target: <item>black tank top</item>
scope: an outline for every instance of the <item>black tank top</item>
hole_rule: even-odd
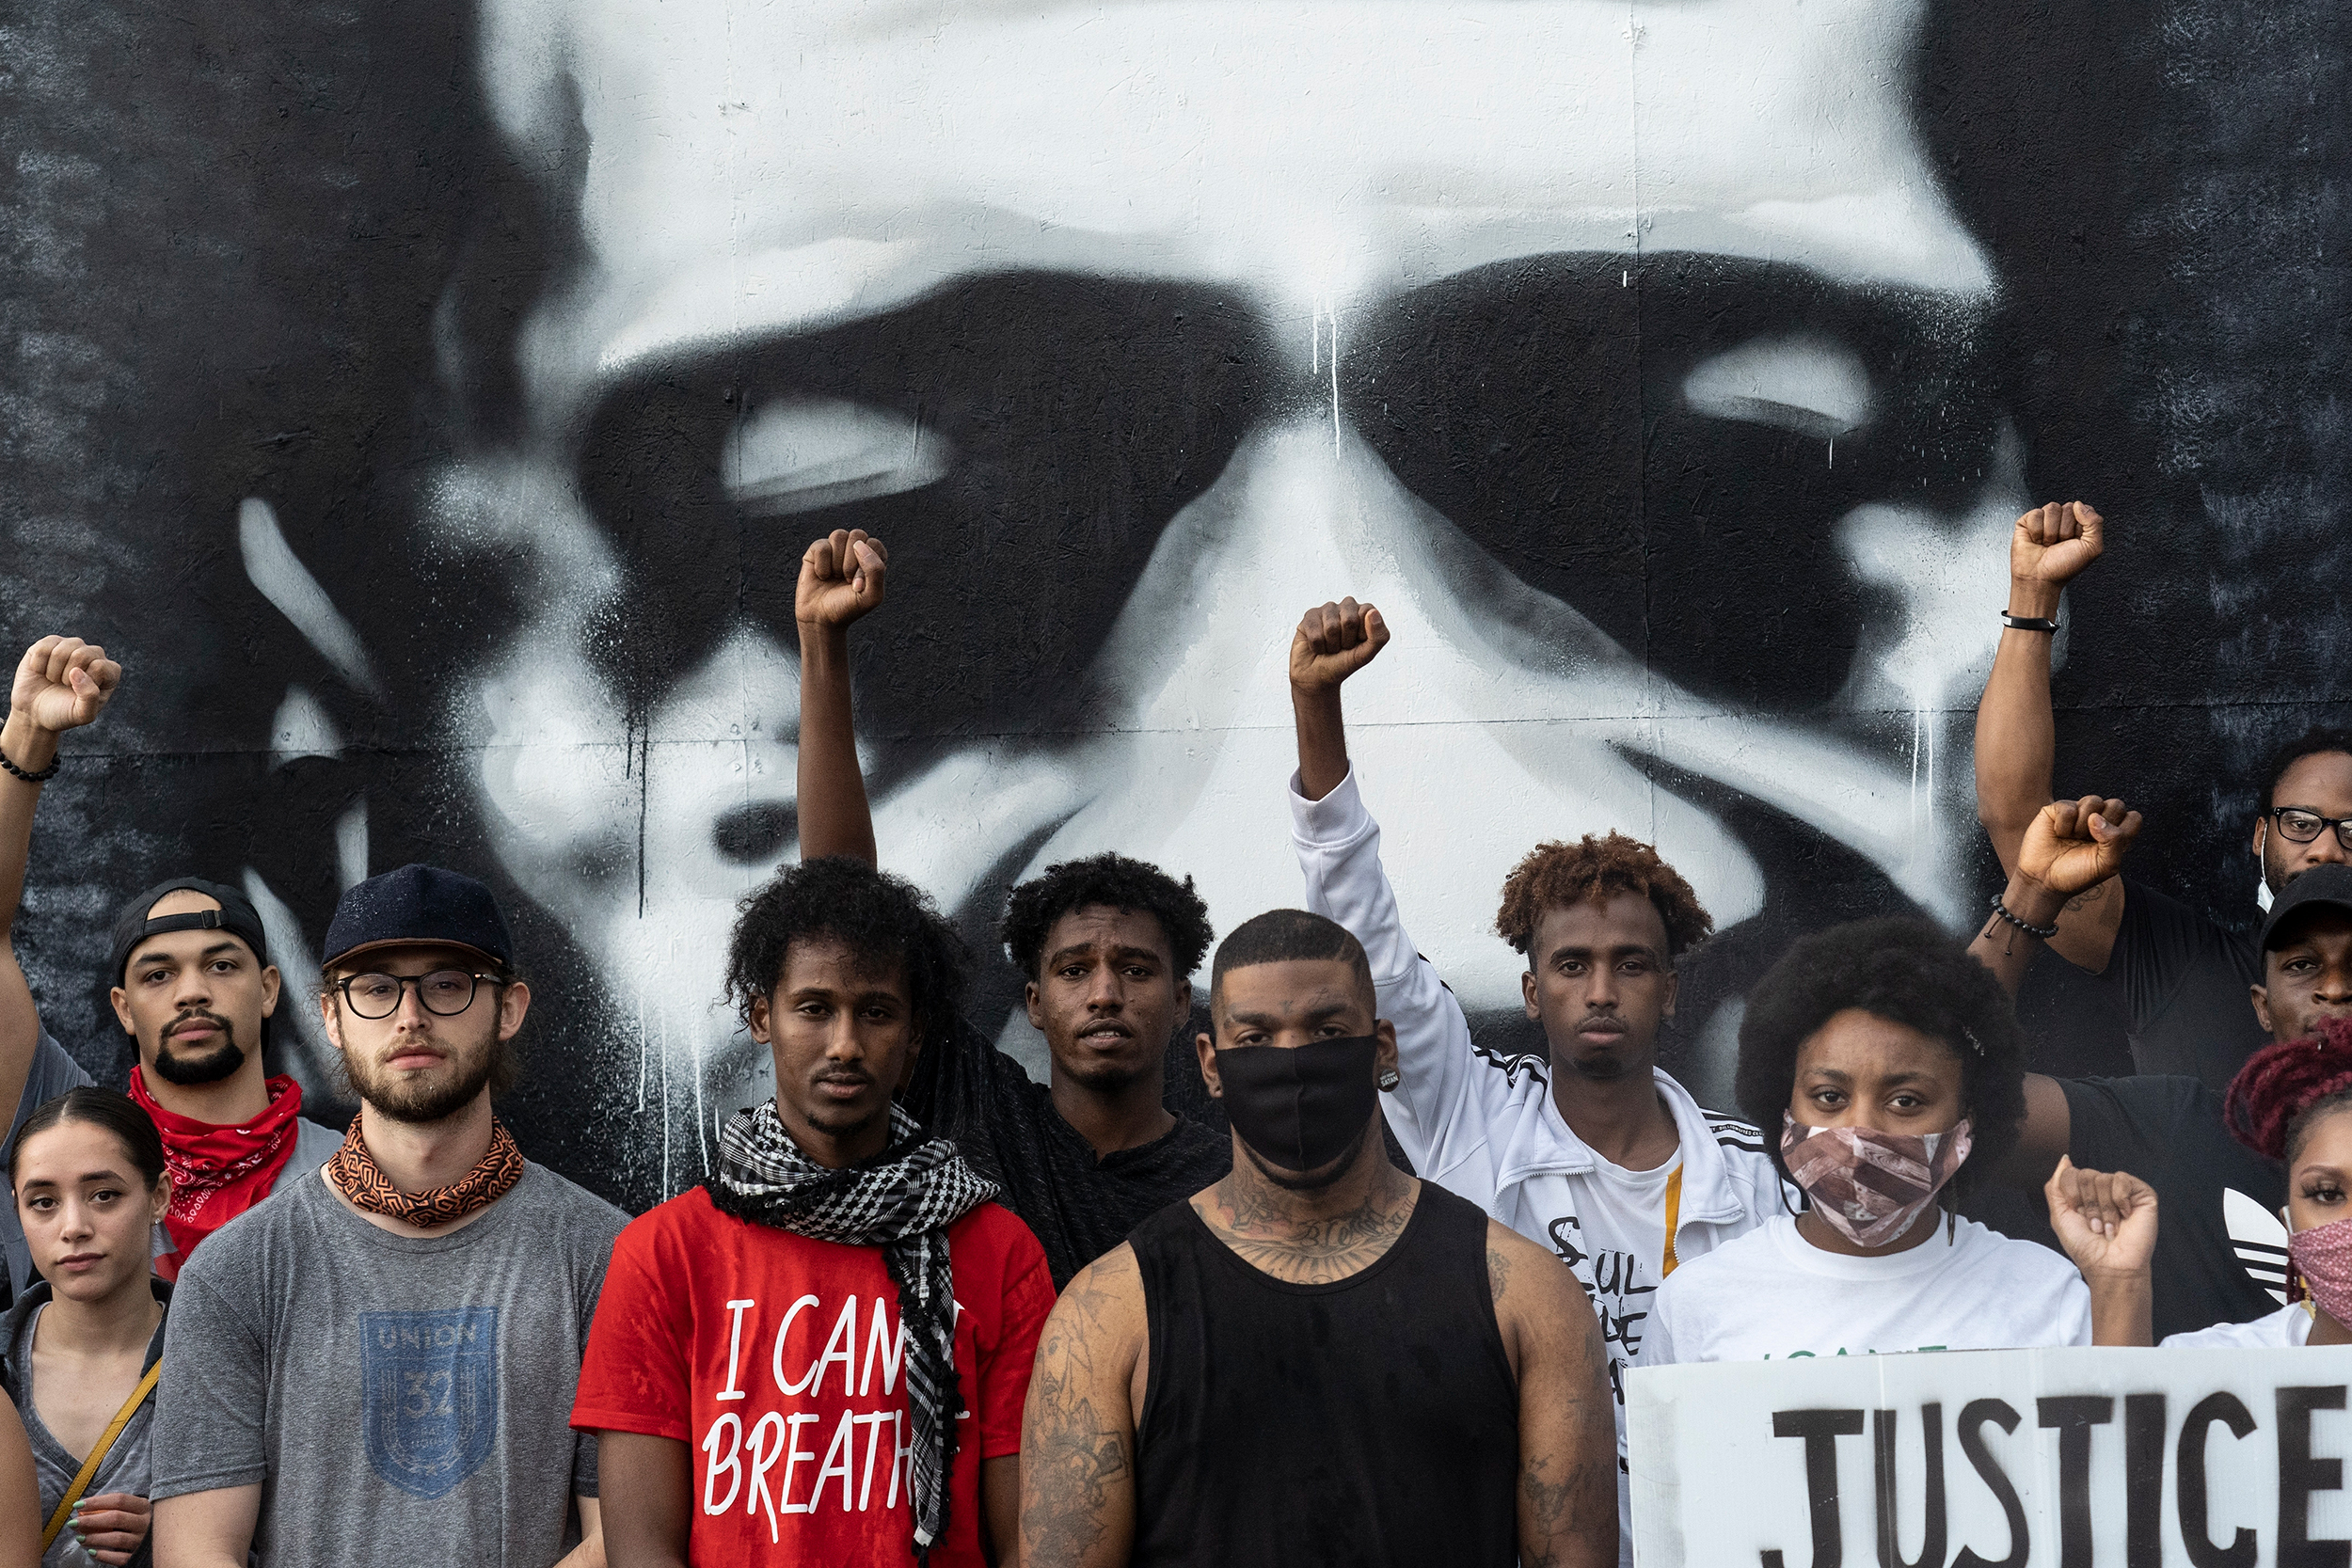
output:
[[[1244,1261],[1211,1232],[1187,1201],[1170,1205],[1145,1221],[1128,1238],[1140,1266],[1149,1323],[1149,1377],[1137,1433],[1138,1508],[1133,1567],[1332,1568],[1511,1568],[1517,1558],[1518,1392],[1494,1312],[1486,1262],[1486,1215],[1470,1202],[1425,1181],[1404,1231],[1382,1258],[1352,1277],[1323,1286],[1285,1284]]]

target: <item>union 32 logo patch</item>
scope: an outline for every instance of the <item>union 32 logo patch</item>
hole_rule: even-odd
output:
[[[373,1467],[388,1482],[421,1498],[433,1499],[446,1496],[478,1469],[493,1445],[498,1417],[497,1307],[422,1312],[361,1314],[367,1455]]]

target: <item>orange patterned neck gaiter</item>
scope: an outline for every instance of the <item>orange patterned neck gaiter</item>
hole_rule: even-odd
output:
[[[376,1165],[362,1137],[361,1119],[356,1117],[342,1145],[326,1165],[328,1178],[344,1196],[358,1208],[427,1228],[452,1224],[494,1203],[519,1182],[526,1165],[517,1146],[501,1123],[494,1119],[491,1145],[480,1162],[456,1182],[420,1193],[406,1193],[396,1187]]]

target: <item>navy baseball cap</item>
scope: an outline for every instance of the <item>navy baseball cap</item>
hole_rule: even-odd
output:
[[[2293,878],[2275,897],[2261,931],[2260,949],[2266,953],[2280,944],[2280,928],[2296,914],[2319,907],[2331,907],[2352,915],[2352,865],[2325,863],[2313,866]]]
[[[502,968],[512,968],[512,943],[508,928],[490,890],[475,879],[430,865],[412,863],[356,884],[342,895],[325,940],[323,968],[331,969],[362,952],[391,945],[436,944],[469,948]]]
[[[113,924],[109,971],[110,985],[120,985],[135,949],[149,938],[181,930],[220,928],[243,940],[262,963],[268,964],[264,929],[257,909],[240,890],[192,876],[165,880],[144,892],[121,907]],[[220,908],[150,918],[149,911],[167,895],[179,891],[192,892],[213,899]]]

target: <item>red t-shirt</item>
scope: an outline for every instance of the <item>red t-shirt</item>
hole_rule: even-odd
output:
[[[769,1563],[808,1568],[913,1563],[913,1515],[903,1452],[913,1436],[903,1383],[904,1333],[882,1250],[817,1241],[723,1214],[698,1187],[630,1222],[616,1242],[588,1339],[571,1425],[680,1439],[695,1449],[689,1563],[697,1568]],[[981,1460],[1016,1454],[1035,1343],[1056,1298],[1042,1248],[1025,1226],[999,1204],[982,1204],[947,1228],[957,1314],[955,1355],[962,1397],[946,1536],[930,1557],[941,1568],[980,1568],[979,1477]]]

